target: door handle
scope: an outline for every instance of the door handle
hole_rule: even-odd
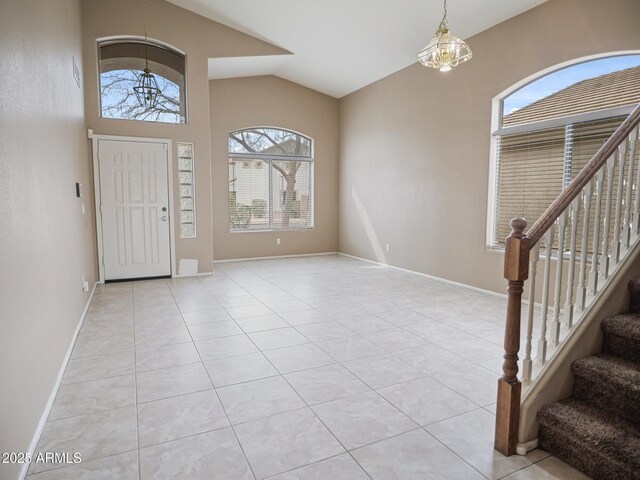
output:
[[[162,216],[161,219],[163,221],[167,221],[167,216]]]

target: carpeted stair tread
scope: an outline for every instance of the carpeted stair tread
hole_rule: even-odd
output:
[[[613,355],[640,363],[640,314],[629,313],[614,316],[606,319],[602,322],[602,330],[604,334],[603,347],[603,351],[608,354]]]
[[[602,321],[602,329],[605,334],[613,334],[635,340],[640,342],[640,313],[628,313],[612,316]]]
[[[595,375],[602,376],[618,385],[622,388],[629,389],[640,393],[640,364],[613,356],[605,355],[593,355],[575,361],[572,366],[572,370],[575,375]]]
[[[595,355],[574,361],[571,368],[575,378],[573,396],[582,402],[601,409],[635,424],[640,427],[640,364],[619,358],[606,355]]]
[[[574,399],[570,398],[544,407],[538,413],[537,418],[540,424],[539,439],[540,446],[595,479],[629,479],[640,480],[640,429],[634,425]]]

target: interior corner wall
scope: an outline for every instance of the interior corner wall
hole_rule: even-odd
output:
[[[283,79],[272,76],[260,76],[210,81],[210,103],[212,152],[214,259],[218,260],[255,257],[333,252],[337,251],[338,183],[338,101],[334,98]],[[301,231],[239,232],[230,234],[228,207],[229,176],[228,169],[228,134],[233,131],[254,126],[272,126],[296,131],[312,138],[314,143],[314,183],[313,187],[314,229]],[[280,246],[275,242],[278,237],[282,240]]]
[[[466,40],[473,50],[474,58],[446,74],[415,64],[339,100],[340,133],[339,248],[342,252],[498,292],[505,292],[506,283],[503,278],[503,255],[486,250],[486,225],[488,198],[492,99],[512,85],[535,73],[566,61],[601,53],[638,49],[640,45],[640,3],[636,0],[551,0]]]
[[[194,169],[197,237],[181,239],[179,233],[179,222],[176,221],[172,239],[175,243],[176,263],[182,258],[198,260],[199,273],[211,272],[213,255],[211,197],[211,168],[208,66],[208,58],[286,54],[284,50],[184,9],[163,0],[148,0],[148,30],[150,39],[160,41],[184,52],[186,56],[187,124],[175,124],[116,119],[101,118],[98,79],[97,42],[106,38],[121,37],[140,37],[143,33],[144,17],[143,2],[124,0],[82,0],[83,51],[85,62],[86,119],[88,127],[93,129],[95,134],[169,139],[173,142],[174,205],[178,205],[177,142],[189,142],[194,144]],[[177,274],[177,265],[173,265],[173,271]]]
[[[53,2],[37,0],[0,1],[0,253],[0,439],[0,452],[27,452],[90,294],[82,291],[83,275],[92,289],[96,280],[95,230],[93,209],[91,165],[85,127],[83,89],[74,79],[73,60],[82,71],[80,12],[80,0],[60,0]],[[0,467],[0,479],[16,479],[20,465],[2,463]],[[84,196],[76,198],[76,182],[82,183]]]

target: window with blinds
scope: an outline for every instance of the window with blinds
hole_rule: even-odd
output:
[[[556,128],[551,130],[510,135],[499,138],[498,171],[496,190],[497,191],[495,245],[504,245],[504,241],[511,231],[510,220],[515,217],[524,217],[530,225],[541,215],[562,190],[564,175],[565,128]]]
[[[279,129],[257,128],[233,132],[229,135],[229,215],[230,231],[313,229],[312,201],[313,197],[313,168],[311,140],[297,133]]]
[[[493,112],[495,125],[490,189],[487,243],[490,247],[502,247],[511,231],[510,222],[513,217],[524,217],[530,229],[549,206],[587,164],[633,109],[640,101],[640,54],[622,54],[580,61],[540,75],[536,79],[507,92],[495,105]],[[604,168],[604,177],[592,181],[589,230],[584,232],[584,195],[579,196],[583,204],[577,213],[569,209],[569,225],[576,225],[576,242],[580,251],[584,247],[593,252],[593,242],[607,237],[600,232],[600,239],[593,239],[599,190],[603,200],[612,192],[611,204],[617,205],[618,185],[622,182],[623,192],[628,178],[638,178],[639,147],[632,162],[633,172],[625,171],[621,181],[619,161],[613,171]],[[638,193],[634,188],[631,194],[633,203]],[[629,199],[622,198],[623,208]],[[601,220],[605,216],[603,201]],[[578,215],[577,222],[573,222],[573,214]],[[585,233],[589,237],[583,242]]]
[[[511,233],[510,220],[515,217],[524,217],[531,227],[561,192],[586,165],[605,142],[621,124],[625,117],[615,117],[580,123],[542,130],[502,135],[497,139],[495,216],[493,238],[493,246],[504,246],[505,238]],[[597,187],[594,183],[593,190],[589,237],[588,242],[590,253],[593,245],[593,229],[596,212]],[[614,201],[617,190],[620,166],[617,166],[612,177]],[[582,244],[582,219],[579,219],[578,227],[577,246]],[[606,193],[609,178],[605,176],[602,187]],[[604,219],[604,210],[600,215]]]

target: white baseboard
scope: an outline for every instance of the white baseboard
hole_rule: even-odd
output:
[[[331,255],[342,255],[338,252],[319,252],[321,253],[297,254],[286,255],[270,256],[256,257],[238,258],[232,259],[214,260],[213,263],[223,263],[243,261],[263,260],[276,259],[290,258],[305,257],[324,256]]]
[[[211,272],[202,272],[194,274],[177,274],[173,276],[171,277],[173,278],[187,278],[192,277],[209,276],[213,275],[213,271]]]
[[[337,254],[339,255],[386,267],[409,273],[445,283],[483,293],[502,298],[507,298],[508,295],[484,289],[470,285],[435,276],[416,271],[403,268],[368,259],[340,252]]]
[[[538,446],[538,440],[537,438],[535,439],[525,443],[521,443],[517,444],[516,449],[516,451],[517,455],[521,455],[523,456],[525,455],[529,452],[537,448]]]
[[[69,360],[78,335],[82,326],[99,282],[95,282],[94,286],[73,335],[65,357],[63,361],[56,380],[35,431],[31,442],[26,452],[34,454],[48,417],[51,410]],[[25,462],[20,470],[18,476],[18,480],[24,480],[27,474],[29,464]]]

